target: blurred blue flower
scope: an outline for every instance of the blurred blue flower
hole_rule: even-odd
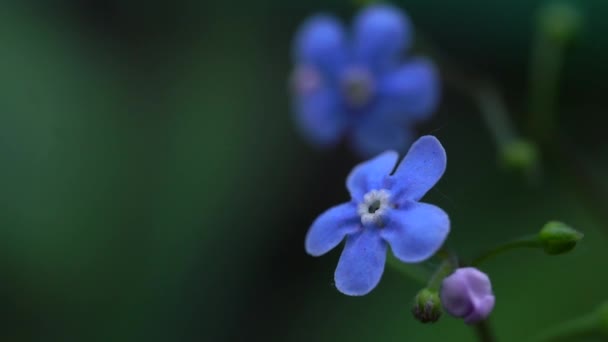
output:
[[[351,196],[351,201],[331,208],[319,216],[314,222],[308,232],[305,241],[305,250],[313,256],[323,255],[335,247],[346,237],[346,242],[335,273],[335,283],[338,290],[345,294],[354,296],[365,295],[377,285],[383,273],[387,249],[389,245],[396,258],[407,263],[421,262],[431,257],[442,245],[450,230],[450,222],[446,213],[436,206],[419,202],[428,190],[434,186],[444,173],[446,165],[446,153],[436,137],[424,136],[414,143],[406,156],[392,174],[399,156],[395,151],[388,151],[355,167],[348,177],[346,184]]]
[[[346,136],[352,148],[361,156],[369,157],[389,149],[403,150],[413,140],[411,129],[412,124],[428,117],[435,109],[439,101],[440,86],[435,66],[427,59],[413,58],[401,63],[402,54],[411,44],[411,25],[409,19],[396,8],[386,5],[373,5],[362,11],[355,20],[352,40],[348,40],[347,34],[338,20],[328,15],[313,16],[303,24],[296,36],[294,47],[295,69],[293,73],[294,110],[299,128],[304,136],[314,144],[323,147],[335,145]]]

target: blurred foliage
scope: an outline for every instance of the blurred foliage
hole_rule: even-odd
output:
[[[338,252],[316,260],[303,254],[303,236],[314,217],[328,206],[346,199],[344,178],[356,161],[344,149],[319,153],[303,143],[292,126],[286,83],[290,67],[290,42],[293,31],[306,16],[323,9],[347,18],[357,9],[353,1],[264,2],[245,4],[182,1],[143,4],[133,1],[4,1],[0,6],[0,255],[0,339],[4,341],[111,341],[222,340],[333,341],[408,340],[415,341],[472,340],[472,330],[448,316],[433,326],[421,325],[411,317],[410,308],[419,285],[388,268],[380,286],[366,298],[349,298],[338,293],[331,284]],[[585,233],[585,239],[572,254],[550,258],[537,251],[522,251],[493,260],[484,270],[491,275],[498,302],[491,321],[502,341],[514,341],[591,310],[606,299],[607,225],[586,205],[576,184],[551,159],[545,162],[541,184],[533,187],[516,175],[507,173],[496,164],[496,152],[473,104],[448,88],[438,116],[419,131],[438,135],[449,153],[449,170],[437,189],[424,200],[445,208],[454,223],[449,245],[469,257],[488,246],[519,235],[537,232],[550,218],[567,222]],[[526,71],[539,1],[412,1],[394,3],[407,9],[414,22],[452,58],[497,81],[505,93],[517,123],[524,122]],[[578,2],[585,14],[584,31],[567,55],[560,99],[560,131],[576,144],[574,152],[600,176],[608,170],[605,105],[608,48],[607,4],[602,0]]]

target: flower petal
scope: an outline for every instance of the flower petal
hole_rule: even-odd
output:
[[[495,297],[491,295],[475,301],[473,303],[474,308],[470,314],[464,318],[464,322],[468,324],[472,324],[477,323],[487,318],[492,311],[494,307],[495,303]]]
[[[379,189],[383,186],[383,182],[395,167],[398,157],[397,153],[393,151],[387,151],[369,160],[358,165],[352,170],[347,179],[346,186],[350,193],[352,198],[359,202],[362,200],[364,195],[371,190],[375,189]]]
[[[344,112],[341,111],[338,97],[335,91],[328,87],[324,87],[295,97],[294,109],[295,117],[298,127],[304,136],[313,144],[323,147],[334,145],[343,137],[347,122]]]
[[[474,307],[467,282],[460,277],[447,276],[442,282],[440,299],[444,308],[450,315],[457,317],[465,317],[473,313]]]
[[[340,22],[332,16],[320,14],[312,17],[304,22],[296,35],[294,46],[294,58],[296,63],[302,65],[310,65],[318,68],[324,73],[335,76],[345,62],[347,49],[344,29]]]
[[[355,296],[361,296],[366,294],[376,287],[380,280],[383,273],[386,257],[386,243],[379,237],[377,229],[364,229],[359,234],[348,236],[346,243],[335,272],[335,283],[338,290],[346,295]]]
[[[439,76],[435,66],[429,60],[420,58],[412,61],[402,66],[398,69],[388,74],[381,79],[378,86],[378,97],[379,101],[377,110],[382,117],[388,117],[398,119],[402,122],[407,121],[424,119],[430,116],[438,106],[440,94]]]
[[[379,120],[368,120],[358,124],[354,129],[351,138],[351,145],[354,151],[361,157],[369,157],[377,154],[389,149],[402,150],[411,142],[411,138],[409,130],[405,127],[387,121]]]
[[[433,136],[424,136],[415,141],[404,159],[397,168],[390,180],[392,184],[394,200],[398,203],[406,202],[409,200],[417,201],[425,195],[439,180],[445,172],[447,160],[446,153],[440,142]]]
[[[354,51],[356,61],[370,67],[377,72],[382,72],[396,65],[402,52],[411,44],[411,25],[409,20],[401,11],[394,7],[387,5],[374,5],[368,7],[359,14],[355,21],[354,28]]]
[[[360,220],[356,210],[356,204],[349,202],[332,207],[319,216],[313,223],[307,234],[305,241],[305,249],[308,254],[315,256],[319,256],[325,254],[339,244],[347,234],[356,232],[361,226]]]
[[[400,260],[404,262],[414,263],[423,261],[433,256],[445,241],[450,230],[450,222],[446,213],[441,209],[433,205],[422,203],[413,203],[411,207],[402,209],[390,210],[389,215],[388,224],[380,232],[381,236],[391,247],[393,254]]]

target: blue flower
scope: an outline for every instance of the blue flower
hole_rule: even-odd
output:
[[[296,36],[293,53],[296,66],[293,74],[294,110],[298,127],[308,140],[321,147],[333,146],[346,138],[353,149],[361,156],[369,157],[390,149],[402,150],[412,141],[411,126],[416,122],[427,118],[438,105],[440,88],[436,68],[428,59],[412,58],[403,63],[400,59],[411,43],[411,25],[409,20],[401,11],[387,5],[374,5],[363,10],[355,20],[352,40],[348,39],[346,32],[338,20],[328,15],[317,15],[307,20],[302,26]]]
[[[414,143],[406,156],[392,174],[399,156],[395,151],[388,151],[355,167],[348,177],[346,184],[351,196],[351,201],[331,208],[317,218],[308,231],[305,242],[306,252],[314,256],[323,255],[335,247],[345,238],[346,242],[335,273],[335,283],[338,290],[347,295],[358,296],[367,294],[377,285],[383,273],[388,245],[397,259],[407,263],[421,262],[431,257],[441,247],[450,230],[450,222],[446,213],[436,206],[419,202],[428,190],[434,186],[444,173],[446,166],[446,154],[438,140],[432,136],[424,136]]]

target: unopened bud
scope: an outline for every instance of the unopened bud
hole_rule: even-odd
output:
[[[441,306],[441,302],[438,293],[435,291],[425,288],[420,291],[417,295],[415,299],[414,305],[412,309],[413,314],[416,319],[423,323],[433,323],[437,321],[440,317],[442,313]]]
[[[579,11],[574,5],[562,2],[563,3],[556,3],[550,4],[541,9],[539,21],[543,33],[550,39],[555,42],[564,44],[570,42],[577,35],[581,28],[582,17]]]
[[[578,242],[583,236],[583,234],[571,228],[565,224],[557,221],[553,221],[548,223],[543,227],[538,236],[542,244],[544,250],[547,254],[554,255],[562,254],[568,252],[574,248]]]
[[[443,280],[441,291],[441,300],[446,311],[451,315],[458,318],[463,318],[466,324],[473,324],[486,319],[490,314],[494,308],[495,300],[490,280],[486,274],[475,268],[470,267],[460,268]]]
[[[526,140],[520,139],[511,142],[505,145],[502,150],[503,163],[510,168],[518,170],[528,170],[538,162],[538,151],[535,145]]]

